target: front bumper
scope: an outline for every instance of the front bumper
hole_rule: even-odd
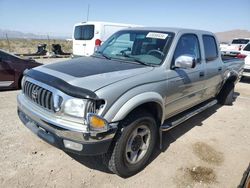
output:
[[[17,98],[18,106],[18,115],[23,124],[35,134],[42,139],[48,143],[64,151],[75,153],[81,155],[97,155],[102,154],[107,152],[111,143],[116,132],[116,129],[112,129],[107,132],[103,133],[96,134],[95,136],[91,136],[90,132],[84,131],[79,131],[67,129],[62,126],[58,126],[58,124],[54,124],[51,122],[49,122],[33,110],[34,110],[32,102],[27,101],[20,93]],[[64,143],[65,140],[82,145],[82,149],[80,151],[78,150],[67,148]]]

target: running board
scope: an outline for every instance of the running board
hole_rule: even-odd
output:
[[[159,130],[160,142],[160,150],[162,150],[162,133],[163,131],[167,131],[186,121],[187,120],[196,115],[213,106],[217,104],[219,102],[215,99],[213,100],[207,101],[200,104],[188,110],[183,112],[178,115],[175,116],[171,118],[166,120],[160,128]]]

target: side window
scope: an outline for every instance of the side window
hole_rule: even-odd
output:
[[[214,37],[209,35],[203,35],[203,41],[205,53],[205,58],[207,62],[214,60],[218,58],[218,52],[217,45],[216,41]]]
[[[177,58],[182,55],[190,55],[194,56],[197,60],[199,63],[201,59],[199,43],[199,41],[196,35],[194,34],[184,34],[179,40],[177,46],[175,50],[173,61],[174,62],[176,58]]]

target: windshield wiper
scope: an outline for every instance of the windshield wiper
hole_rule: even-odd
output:
[[[111,60],[111,57],[108,56],[100,51],[97,51],[94,53],[99,54],[103,57],[109,60]]]
[[[125,53],[122,55],[125,57],[131,58],[131,60],[140,64],[147,66],[152,66],[142,61],[137,58],[136,58]]]

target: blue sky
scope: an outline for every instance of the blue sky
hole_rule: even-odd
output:
[[[65,35],[70,36],[74,24],[81,21],[86,21],[88,3],[90,6],[89,20],[98,21],[105,21],[136,24],[151,26],[182,27],[209,30],[213,32],[225,31],[235,29],[243,29],[250,30],[250,0],[175,0],[150,0],[106,0],[104,1],[98,0],[15,0],[0,0],[0,28],[5,29],[16,30],[24,32],[31,32],[37,34]]]

